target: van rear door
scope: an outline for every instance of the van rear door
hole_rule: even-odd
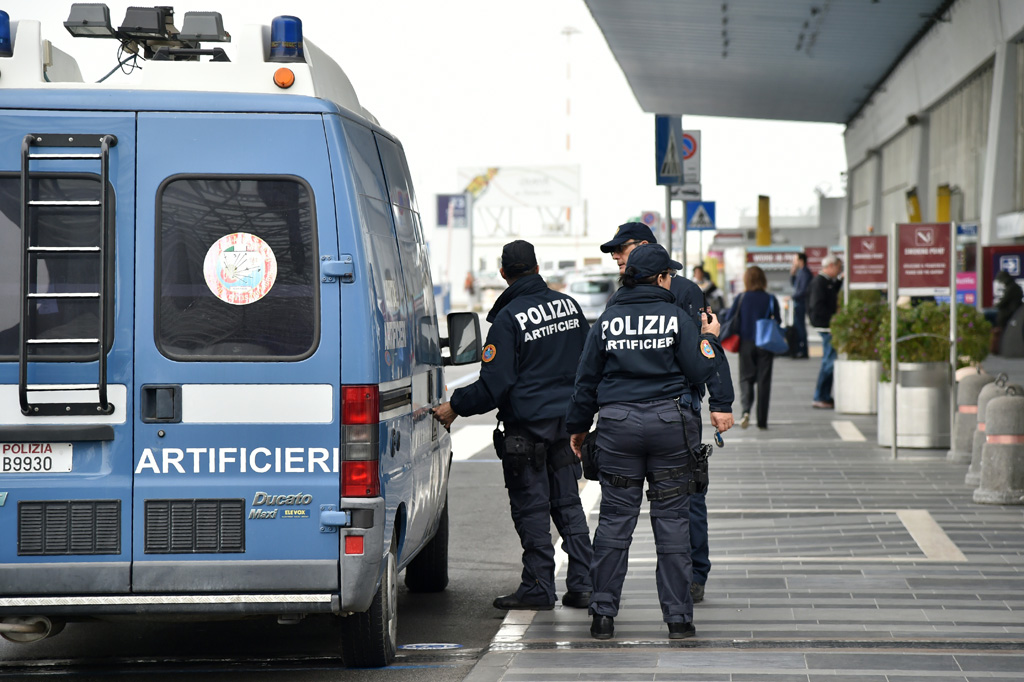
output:
[[[69,97],[67,111],[0,110],[0,583],[4,595],[61,595],[127,592],[130,580],[132,477],[132,426],[133,276],[135,114],[73,111]],[[26,160],[27,194],[22,193],[21,171]],[[27,241],[21,227],[23,209],[29,226]],[[108,178],[106,192],[100,191],[104,164]]]
[[[338,591],[339,534],[321,530],[320,506],[339,504],[339,308],[337,284],[320,286],[319,265],[322,255],[338,256],[333,188],[322,117],[316,114],[170,113],[141,112],[138,119],[138,219],[136,321],[134,556],[132,586],[135,592],[222,593]]]

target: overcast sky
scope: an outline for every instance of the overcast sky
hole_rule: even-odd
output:
[[[327,52],[345,69],[362,103],[405,145],[426,228],[432,232],[435,194],[458,192],[456,169],[472,166],[579,164],[591,232],[608,230],[645,210],[664,211],[664,189],[655,185],[654,115],[642,112],[583,0],[526,0],[504,1],[458,0],[333,0],[244,1],[212,0],[199,4],[174,4],[178,28],[186,11],[220,10],[229,33],[248,23],[268,23],[279,14],[295,14],[303,20],[305,36]],[[736,226],[741,213],[755,214],[759,193],[771,196],[773,215],[803,214],[816,204],[816,186],[832,197],[844,194],[840,173],[845,167],[841,126],[684,116],[684,128],[702,130],[703,198],[717,201],[717,223],[725,227]],[[62,25],[72,3],[54,0],[6,0],[1,4],[13,20],[35,18],[43,21],[43,37],[78,58],[85,80],[96,80],[115,65],[116,42],[71,38]],[[129,3],[109,3],[113,26],[119,26]],[[580,31],[567,40],[562,32],[567,26]],[[571,117],[566,116],[566,95],[571,98]],[[566,132],[571,135],[571,152],[565,149]],[[571,64],[571,81],[566,78],[567,59]]]

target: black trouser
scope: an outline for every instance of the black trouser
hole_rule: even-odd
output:
[[[589,610],[592,615],[617,616],[627,569],[628,555],[643,496],[642,484],[645,476],[685,467],[688,461],[683,443],[683,418],[672,399],[642,403],[613,403],[601,407],[597,443],[600,453],[602,499],[598,527],[594,539],[594,559],[591,573],[594,589]],[[659,600],[665,622],[693,622],[693,605],[690,593],[691,571],[689,525],[689,470],[667,479],[651,483],[649,489],[665,497],[650,501],[650,515],[657,555],[655,574]],[[699,441],[698,423],[692,412],[685,417],[689,441],[694,444]],[[636,484],[624,488],[619,485],[624,478]]]
[[[740,348],[740,382],[742,413],[750,413],[754,402],[756,384],[757,407],[756,422],[759,427],[767,427],[774,355],[757,347],[753,339],[741,339]]]
[[[567,438],[550,444],[546,449],[545,463],[539,468],[529,464],[517,467],[511,458],[506,456],[503,461],[504,478],[509,497],[511,515],[523,549],[523,567],[521,584],[515,594],[518,599],[532,603],[551,603],[555,602],[554,555],[550,526],[553,520],[562,540],[562,548],[568,556],[566,584],[569,591],[584,592],[592,591],[589,570],[592,559],[592,548],[588,527],[579,496],[578,481],[581,475],[581,465],[570,455],[571,464],[563,465],[566,454],[571,452]]]

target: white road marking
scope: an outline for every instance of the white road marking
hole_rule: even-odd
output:
[[[476,370],[471,373],[453,380],[447,383],[447,388],[449,392],[454,389],[474,382],[479,376],[479,370]]]
[[[927,510],[899,510],[897,515],[910,534],[929,560],[938,561],[966,562],[967,558],[952,541]]]
[[[833,427],[840,438],[845,441],[866,441],[864,436],[852,421],[844,421],[836,420],[831,422]]]
[[[492,437],[494,427],[489,425],[468,424],[454,429],[451,435],[453,460],[460,461],[468,459],[482,450],[491,447],[493,442]]]

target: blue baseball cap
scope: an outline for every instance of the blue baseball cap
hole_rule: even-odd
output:
[[[628,241],[634,240],[639,241],[645,241],[652,244],[658,243],[652,231],[646,224],[637,222],[629,222],[619,226],[613,239],[601,245],[601,252],[610,253],[614,251],[621,245]]]
[[[641,244],[629,253],[627,264],[627,274],[630,268],[634,269],[633,276],[639,279],[657,275],[668,270],[682,271],[682,264],[671,259],[665,248],[657,244]]]

